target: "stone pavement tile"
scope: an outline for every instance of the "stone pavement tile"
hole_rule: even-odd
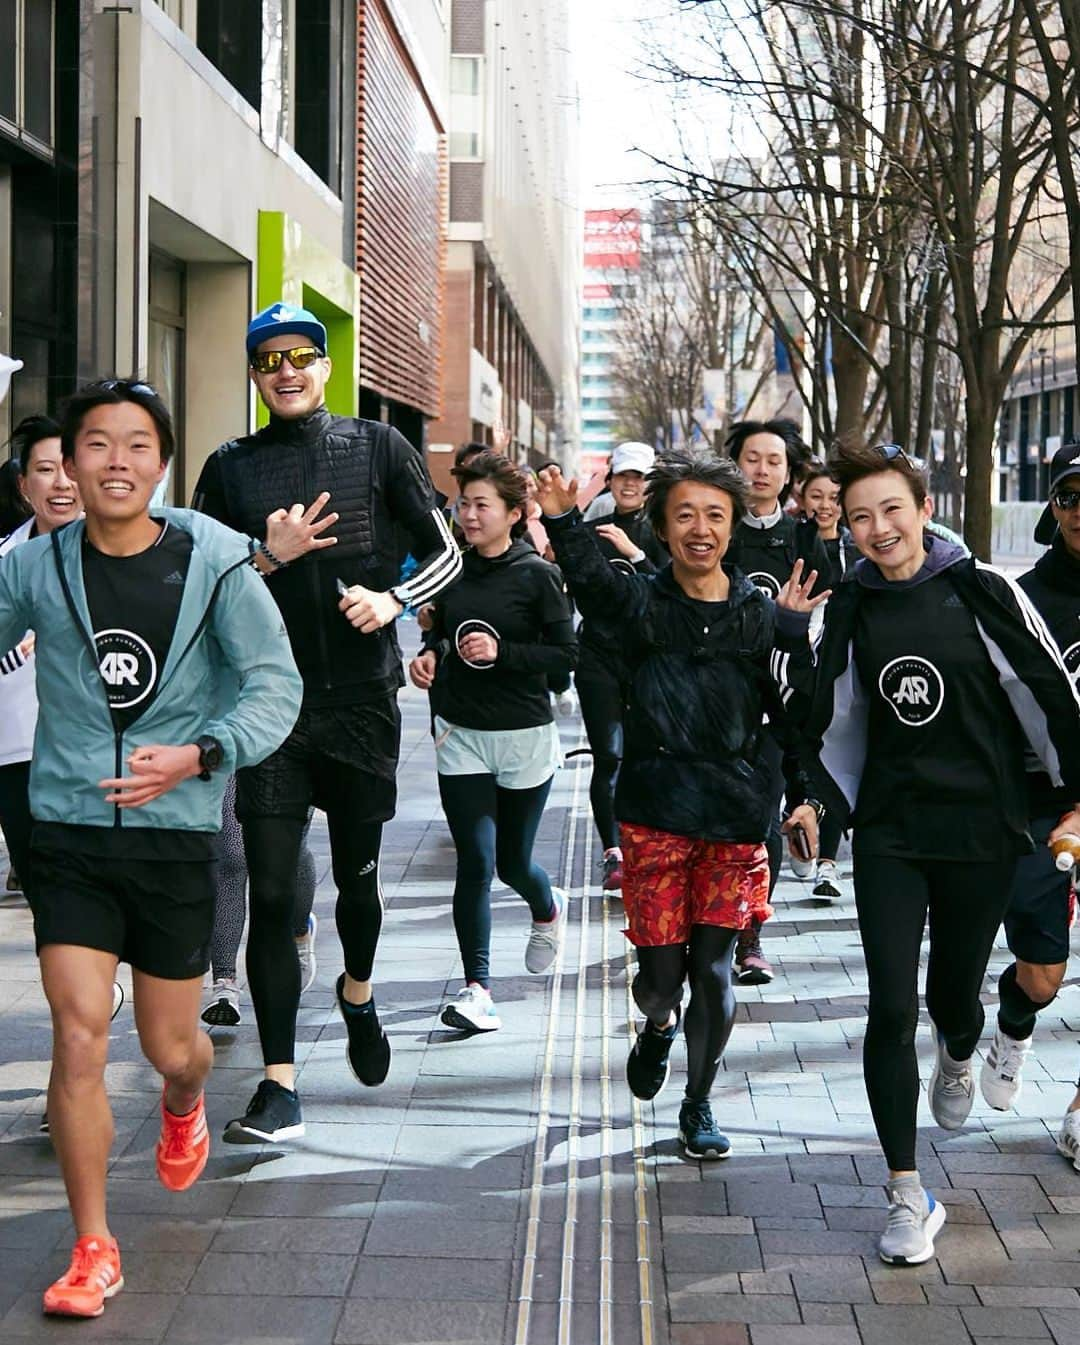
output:
[[[505,1305],[473,1301],[415,1301],[410,1299],[397,1301],[378,1300],[368,1303],[350,1302],[346,1305],[334,1340],[337,1345],[502,1345],[507,1312]]]
[[[488,1300],[506,1304],[519,1269],[510,1261],[460,1258],[419,1258],[411,1256],[379,1256],[366,1254],[358,1259],[349,1291],[349,1297],[364,1299],[400,1299],[404,1285],[412,1298],[419,1300]]]
[[[342,1303],[334,1298],[245,1296],[240,1294],[200,1295],[188,1294],[179,1306],[163,1341],[163,1345],[270,1345],[332,1345],[342,1310]]]
[[[1047,1309],[1042,1312],[1042,1316],[1057,1345],[1078,1345],[1080,1341],[1080,1312],[1075,1310]]]
[[[754,1217],[754,1223],[758,1231],[767,1230],[816,1232],[824,1232],[829,1226],[824,1217],[814,1218],[799,1216],[769,1215],[759,1215]]]
[[[831,1207],[868,1208],[880,1210],[883,1215],[887,1207],[883,1190],[877,1186],[857,1186],[828,1183],[819,1183],[816,1188],[821,1205],[824,1209],[827,1218]]]
[[[852,1305],[833,1303],[808,1302],[800,1305],[803,1322],[808,1325],[827,1325],[843,1327],[854,1324],[854,1309]]]
[[[763,1251],[763,1259],[767,1271],[784,1271],[790,1273],[793,1289],[800,1301],[860,1303],[873,1301],[871,1289],[862,1260],[859,1256],[796,1254],[772,1254]]]
[[[345,1295],[352,1272],[357,1247],[349,1254],[281,1252],[252,1253],[210,1252],[202,1259],[191,1285],[192,1294],[260,1295],[289,1297],[310,1296],[341,1297]]]
[[[817,1255],[826,1257],[859,1256],[876,1250],[876,1235],[869,1230],[842,1231],[829,1228],[821,1231],[785,1230],[759,1230],[760,1245],[767,1261],[775,1254]],[[882,1220],[879,1216],[876,1223],[877,1231],[881,1232]]]
[[[669,1308],[672,1322],[732,1322],[755,1323],[796,1324],[800,1321],[799,1309],[793,1296],[716,1294],[696,1294],[688,1292],[677,1292],[669,1296]]]
[[[365,1251],[374,1256],[400,1256],[499,1259],[512,1258],[515,1248],[515,1229],[504,1222],[469,1221],[466,1225],[450,1213],[440,1220],[421,1214],[415,1216],[386,1214],[377,1208],[365,1242]]]
[[[730,1190],[762,1185],[773,1187],[783,1186],[790,1190],[793,1183],[787,1154],[736,1154],[730,1162],[702,1164],[702,1175],[704,1180],[724,1182]]]
[[[791,1276],[788,1272],[771,1270],[760,1272],[741,1272],[738,1277],[742,1292],[746,1294],[789,1294],[794,1293]]]
[[[748,1345],[748,1327],[739,1323],[692,1324],[672,1324],[670,1341],[670,1345]]]
[[[227,1181],[198,1183],[186,1191],[177,1193],[166,1191],[151,1172],[144,1180],[124,1178],[110,1179],[108,1183],[109,1213],[158,1215],[163,1214],[186,1220],[212,1219],[224,1217],[243,1188]]]
[[[173,1294],[159,1295],[122,1292],[109,1302],[101,1319],[76,1323],[45,1317],[40,1307],[43,1285],[22,1294],[0,1321],[0,1339],[6,1345],[15,1341],[53,1341],[71,1330],[73,1324],[80,1338],[105,1343],[122,1342],[139,1345],[160,1340],[177,1307],[177,1299]]]
[[[356,1254],[363,1244],[369,1225],[368,1220],[345,1218],[309,1218],[279,1215],[269,1218],[262,1217],[242,1218],[232,1216],[213,1231],[210,1249],[215,1253],[294,1252]]]
[[[37,1249],[44,1255],[63,1238],[67,1238],[71,1232],[71,1222],[67,1210],[26,1210],[6,1208],[0,1203],[0,1261],[7,1265],[7,1251],[11,1249],[30,1251]]]
[[[762,1180],[752,1182],[739,1180],[727,1182],[729,1212],[735,1215],[783,1214],[788,1216],[819,1217],[822,1211],[816,1186]]]
[[[328,1183],[316,1181],[293,1180],[247,1184],[232,1192],[235,1202],[229,1212],[230,1218],[288,1216],[343,1219],[367,1219],[373,1215],[379,1188],[377,1184],[360,1184]]]
[[[1052,1245],[1062,1251],[1080,1252],[1080,1217],[1074,1214],[1040,1213],[1037,1217],[1038,1223]]]
[[[914,1281],[909,1280],[901,1276],[893,1276],[892,1278],[873,1281],[871,1285],[873,1300],[879,1304],[913,1304],[919,1305],[927,1303],[926,1287]]]
[[[794,1180],[801,1183],[860,1184],[861,1178],[852,1157],[845,1155],[809,1155],[793,1156],[788,1160]]]
[[[712,1272],[749,1271],[762,1269],[761,1251],[756,1237],[665,1234],[663,1241],[664,1264],[667,1270],[675,1273],[706,1271]]]
[[[471,1185],[459,1180],[451,1173],[424,1174],[409,1172],[398,1175],[391,1169],[379,1192],[379,1211],[381,1215],[399,1215],[414,1216],[426,1214],[440,1220],[452,1215],[460,1220],[501,1221],[511,1225],[519,1218],[522,1196],[518,1189],[493,1189],[492,1183]]]
[[[855,1306],[855,1314],[863,1345],[968,1345],[969,1337],[959,1309],[950,1307],[905,1305],[891,1306],[878,1305],[870,1306]]]
[[[137,1248],[140,1253],[172,1253],[196,1255],[206,1252],[223,1222],[216,1218],[205,1219],[177,1218],[164,1215],[119,1213],[109,1210],[109,1228],[120,1244],[122,1251],[128,1247]],[[58,1246],[67,1246],[70,1241],[70,1229],[66,1228],[57,1241]]]
[[[705,1272],[669,1272],[665,1273],[665,1281],[669,1293],[718,1294],[740,1294],[745,1292],[742,1281],[743,1276],[738,1272],[731,1272],[716,1274]],[[789,1278],[787,1286],[781,1291],[789,1296],[792,1292]],[[755,1272],[743,1272],[749,1274]]]
[[[975,1286],[980,1301],[989,1308],[1055,1308],[1080,1310],[1080,1295],[1075,1287],[1061,1286]]]
[[[957,1306],[976,1305],[979,1301],[976,1288],[972,1286],[940,1283],[936,1284],[929,1283],[922,1286],[928,1302],[935,1305],[952,1305]]]
[[[259,1154],[259,1160],[248,1175],[248,1184],[309,1178],[319,1182],[353,1184],[380,1181],[391,1160],[399,1132],[398,1125],[355,1125],[324,1123],[306,1123],[306,1134],[286,1147],[252,1146]]]
[[[858,1331],[854,1326],[794,1325],[755,1324],[750,1327],[751,1345],[861,1345]]]
[[[667,1199],[663,1203],[663,1226],[665,1234],[690,1233],[725,1235],[755,1235],[755,1221],[747,1217],[720,1215],[692,1215],[667,1213]]]
[[[961,1314],[970,1332],[977,1337],[1018,1337],[1030,1339],[1050,1335],[1044,1321],[1037,1309],[1024,1307],[961,1307]]]

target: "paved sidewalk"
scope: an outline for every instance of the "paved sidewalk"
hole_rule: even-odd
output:
[[[1054,1150],[1051,1132],[1073,1092],[1080,1004],[1072,986],[1042,1018],[1018,1113],[992,1114],[980,1102],[963,1132],[935,1131],[924,1105],[920,1168],[950,1213],[935,1262],[912,1270],[887,1269],[876,1259],[884,1170],[872,1134],[859,1068],[866,992],[850,894],[836,908],[817,908],[794,880],[782,883],[765,944],[780,973],[770,988],[739,991],[740,1011],[714,1105],[736,1148],[727,1164],[689,1164],[677,1156],[674,1137],[679,1091],[674,1084],[651,1109],[632,1110],[623,1075],[631,1022],[620,903],[601,899],[587,802],[588,758],[559,774],[541,833],[539,856],[573,892],[571,928],[559,973],[529,978],[521,963],[529,923],[523,902],[501,888],[495,893],[494,989],[504,1029],[469,1041],[441,1027],[438,1015],[459,974],[450,916],[453,854],[439,810],[423,701],[408,694],[400,814],[388,830],[383,877],[388,910],[377,971],[377,997],[395,1049],[389,1083],[363,1091],[348,1074],[332,986],[339,971],[324,828],[312,828],[319,869],[320,975],[301,1005],[298,1061],[308,1134],[294,1146],[235,1150],[216,1142],[205,1179],[180,1197],[164,1192],[153,1175],[157,1082],[139,1058],[129,1006],[114,1023],[108,1079],[117,1126],[110,1182],[112,1223],[124,1249],[125,1288],[96,1323],[74,1324],[41,1319],[40,1290],[65,1264],[71,1235],[52,1149],[37,1133],[50,1044],[26,910],[0,907],[0,1345],[35,1339],[288,1345],[593,1345],[950,1345],[992,1337],[1080,1343],[1080,1177]],[[244,1106],[259,1075],[256,1038],[248,1004],[239,1030],[215,1030],[216,1060],[208,1108],[214,1136]],[[578,726],[563,726],[567,746],[575,746]],[[923,1028],[924,1077],[931,1046]]]

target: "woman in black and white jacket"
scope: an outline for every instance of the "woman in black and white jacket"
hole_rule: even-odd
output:
[[[1026,595],[1012,582],[925,529],[932,509],[921,468],[896,447],[842,446],[832,459],[847,520],[861,555],[853,579],[833,591],[816,644],[808,642],[812,579],[799,569],[778,596],[777,648],[771,666],[789,713],[820,749],[819,794],[836,817],[854,822],[855,895],[870,992],[863,1067],[871,1108],[889,1168],[889,1217],[879,1248],[883,1260],[896,1265],[928,1260],[946,1212],[922,1187],[914,1160],[919,1079],[915,1047],[918,967],[923,930],[929,913],[930,949],[925,1000],[937,1035],[937,1061],[929,1086],[930,1107],[939,1125],[954,1130],[966,1122],[974,1096],[972,1058],[985,1018],[978,994],[996,933],[1007,906],[1016,859],[1029,848],[1024,752],[1033,751],[1053,780],[1080,800],[1080,706],[1056,647]],[[1056,833],[1080,828],[1080,813],[1073,810]]]

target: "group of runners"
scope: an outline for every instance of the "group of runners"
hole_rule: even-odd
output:
[[[932,529],[924,470],[898,446],[840,442],[826,461],[812,460],[790,422],[742,422],[722,455],[696,448],[659,457],[644,443],[616,449],[606,492],[587,504],[554,462],[531,474],[496,449],[470,444],[456,457],[457,502],[446,510],[417,451],[389,425],[329,414],[327,332],[314,314],[281,302],[256,315],[246,333],[250,375],[270,420],[209,456],[188,510],[152,505],[175,447],[167,408],[148,383],[111,378],[80,388],[54,422],[19,426],[17,481],[31,514],[0,548],[0,670],[10,707],[0,739],[0,823],[30,907],[54,1036],[47,1118],[77,1234],[70,1267],[43,1295],[46,1313],[96,1317],[124,1280],[105,1200],[112,1119],[103,1082],[119,961],[130,963],[140,1046],[163,1080],[157,1174],[171,1191],[193,1184],[211,1148],[202,1094],[214,1051],[199,1023],[236,1024],[241,1012],[235,969],[247,898],[246,974],[265,1067],[253,1097],[223,1131],[230,1144],[284,1143],[305,1131],[294,1066],[298,1000],[315,975],[314,867],[305,841],[314,808],[326,813],[343,969],[334,983],[349,1069],[362,1086],[381,1085],[392,1066],[372,983],[383,909],[378,870],[383,827],[395,814],[403,661],[396,619],[415,609],[423,635],[408,676],[429,694],[438,791],[458,857],[452,908],[464,979],[441,1019],[468,1034],[501,1027],[492,987],[490,886],[496,873],[529,907],[523,963],[539,976],[557,963],[570,900],[535,860],[534,843],[562,752],[555,717],[573,672],[594,762],[590,798],[603,850],[601,885],[623,897],[642,1024],[626,1063],[627,1085],[643,1101],[660,1093],[681,1026],[688,1060],[678,1133],[687,1157],[719,1160],[731,1152],[709,1098],[735,1018],[734,985],[773,979],[760,939],[785,847],[820,901],[840,897],[836,860],[842,832],[852,830],[856,911],[870,982],[864,1065],[871,1110],[889,1170],[881,1258],[896,1265],[928,1260],[946,1212],[922,1184],[916,1165],[918,966],[926,918],[931,936],[925,1001],[938,1043],[928,1100],[939,1126],[959,1128],[972,1108],[983,977],[1002,920],[1016,961],[1000,978],[997,1027],[980,1076],[985,1100],[1001,1110],[1014,1104],[1038,1012],[1054,998],[1067,963],[1071,884],[1049,847],[1080,832],[1080,706],[1073,684],[1080,605],[1080,444],[1057,453],[1039,536],[1051,549],[1017,586]],[[1080,1166],[1080,1112],[1069,1109],[1058,1146]]]

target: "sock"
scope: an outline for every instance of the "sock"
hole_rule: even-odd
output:
[[[894,1192],[898,1194],[903,1192],[912,1193],[917,1193],[923,1197],[924,1211],[929,1209],[929,1199],[922,1186],[920,1175],[917,1170],[909,1174],[895,1178],[891,1177],[887,1180],[886,1188],[891,1198]]]
[[[1045,1002],[1037,1002],[1031,999],[1018,983],[1016,963],[1012,963],[1004,970],[998,981],[999,1000],[998,1024],[1004,1034],[1015,1040],[1027,1040],[1033,1033],[1038,1012],[1049,1005],[1056,996]]]

